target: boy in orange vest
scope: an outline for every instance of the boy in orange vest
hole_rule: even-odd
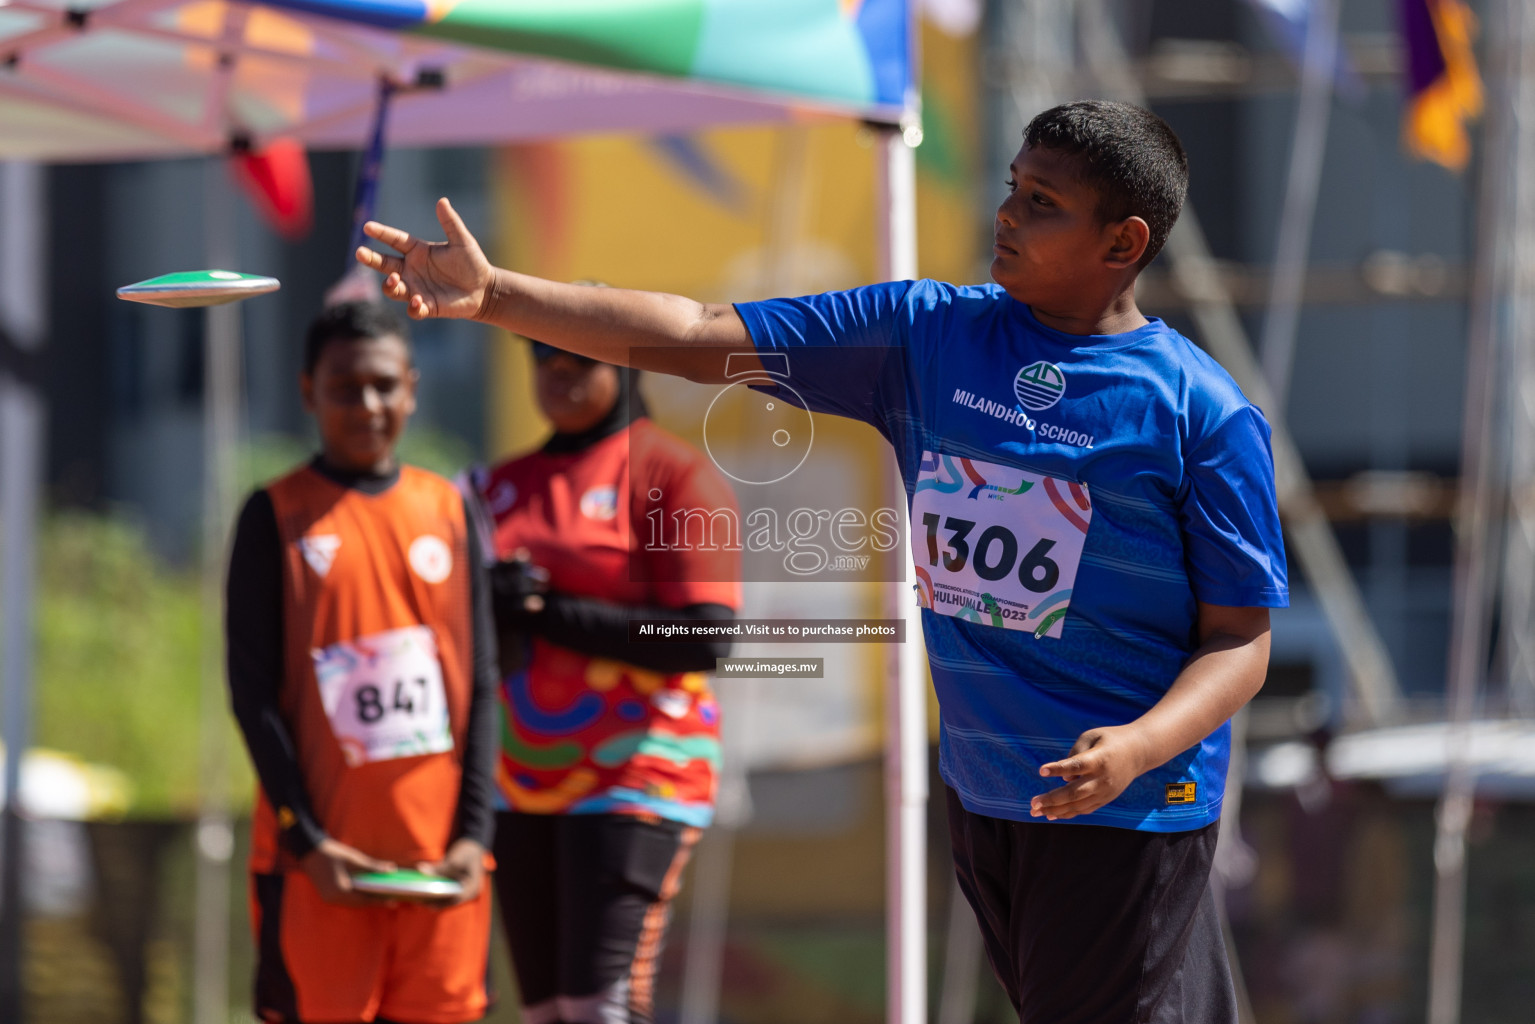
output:
[[[309,329],[300,388],[321,436],[321,451],[311,461],[250,496],[238,522],[228,579],[227,658],[232,703],[260,780],[250,857],[252,915],[259,953],[254,1008],[270,1024],[390,1022],[394,1024],[457,1024],[482,1018],[487,1006],[486,971],[491,918],[489,887],[484,884],[492,827],[492,786],[496,749],[496,662],[488,592],[475,534],[459,491],[445,479],[396,461],[395,445],[415,407],[416,381],[404,322],[386,307],[350,302],[324,311]],[[356,890],[354,873],[414,868],[458,880],[462,895],[446,901],[389,900]]]

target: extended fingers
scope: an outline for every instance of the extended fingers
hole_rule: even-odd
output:
[[[381,253],[365,246],[359,246],[355,253],[356,260],[365,267],[387,274],[397,274],[403,271],[404,263],[402,258]]]
[[[1108,802],[1106,788],[1098,779],[1085,779],[1070,783],[1048,793],[1036,796],[1030,802],[1030,816],[1043,817],[1052,820],[1067,818],[1097,810]]]
[[[1031,810],[1031,814],[1037,817],[1043,817],[1050,821],[1065,820],[1094,812],[1106,805],[1109,801],[1101,795],[1095,795],[1077,800],[1067,804],[1048,807],[1036,813]]]
[[[1041,766],[1040,775],[1046,777],[1074,777],[1090,774],[1098,769],[1100,758],[1090,752],[1078,754],[1074,753],[1065,758]]]
[[[370,220],[364,223],[363,230],[366,235],[402,253],[407,253],[418,244],[416,239],[404,230]]]
[[[439,199],[436,205],[436,214],[440,224],[444,230],[447,241],[452,245],[461,247],[474,243],[473,236],[447,198],[443,197]]]
[[[431,316],[431,307],[427,299],[420,293],[412,293],[398,270],[387,275],[381,286],[382,293],[387,297],[407,303],[407,314],[414,319],[425,319]]]

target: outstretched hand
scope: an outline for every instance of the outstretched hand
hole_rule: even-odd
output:
[[[475,238],[445,197],[436,203],[436,215],[445,233],[446,242],[425,242],[402,230],[373,221],[364,224],[364,234],[399,252],[398,256],[381,253],[367,247],[359,247],[355,255],[359,263],[386,275],[382,287],[384,295],[407,303],[408,315],[414,319],[439,318],[475,319],[483,312],[489,297],[494,271]]]
[[[1117,798],[1135,778],[1153,766],[1145,763],[1147,756],[1144,741],[1134,725],[1090,729],[1080,736],[1066,758],[1040,766],[1040,776],[1064,778],[1067,785],[1032,798],[1030,815],[1051,820],[1066,819],[1096,811]]]

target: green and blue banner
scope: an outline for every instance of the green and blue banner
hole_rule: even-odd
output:
[[[266,0],[269,6],[522,54],[622,70],[653,73],[861,107],[903,107],[913,75],[907,0],[433,0]]]

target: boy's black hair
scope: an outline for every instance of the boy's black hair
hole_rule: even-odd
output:
[[[1084,100],[1056,106],[1034,117],[1023,133],[1026,148],[1042,147],[1074,158],[1080,169],[1080,179],[1099,193],[1098,215],[1106,224],[1133,216],[1144,218],[1150,229],[1150,240],[1137,268],[1147,266],[1165,244],[1185,200],[1188,183],[1188,160],[1180,141],[1164,120],[1148,110],[1126,103],[1101,100]]]
[[[313,374],[325,346],[331,342],[359,339],[373,339],[391,336],[400,338],[409,353],[411,344],[408,323],[391,306],[381,302],[361,301],[348,301],[326,308],[309,324],[305,339],[303,368],[306,374]]]

